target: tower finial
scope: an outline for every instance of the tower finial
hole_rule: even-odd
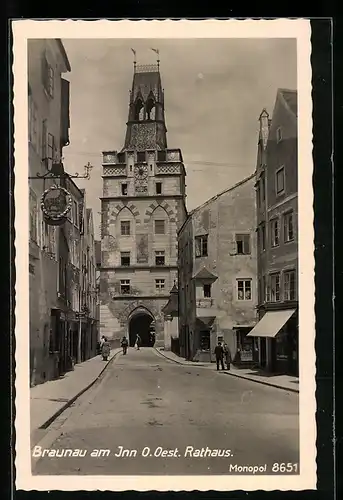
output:
[[[131,50],[133,52],[134,56],[134,69],[136,69],[136,52],[132,47]]]
[[[159,58],[159,49],[151,48],[151,50],[155,52],[157,55],[157,64],[159,70],[160,59]]]

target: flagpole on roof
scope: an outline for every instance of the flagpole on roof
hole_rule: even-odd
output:
[[[134,63],[134,71],[136,68],[136,52],[132,47],[131,50],[133,52],[134,58],[133,65]]]

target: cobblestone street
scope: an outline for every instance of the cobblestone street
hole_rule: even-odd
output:
[[[103,378],[77,400],[74,405],[64,412],[49,429],[44,439],[37,445],[44,449],[65,450],[69,449],[87,451],[84,457],[57,457],[47,456],[35,458],[34,474],[77,475],[202,474],[221,474],[230,473],[230,465],[266,466],[265,473],[270,473],[273,462],[298,463],[299,445],[298,394],[234,377],[196,366],[182,366],[159,356],[153,348],[145,348],[138,351],[130,348],[126,357],[119,355],[107,369]],[[222,453],[227,456],[214,457],[209,450],[231,450]],[[132,456],[115,457],[121,446]],[[102,456],[91,456],[93,450],[110,450],[110,455],[102,451]],[[196,449],[203,449],[203,456],[197,457]],[[163,456],[167,451],[174,456]]]

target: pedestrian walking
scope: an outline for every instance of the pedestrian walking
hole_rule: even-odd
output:
[[[223,347],[225,360],[226,362],[227,370],[230,370],[231,365],[231,361],[232,357],[231,356],[231,352],[227,343],[226,344],[225,342]]]
[[[126,355],[127,353],[128,344],[128,340],[127,340],[126,336],[123,336],[122,340],[121,341],[121,346],[123,350],[123,355]]]
[[[101,349],[103,345],[106,341],[106,337],[104,336],[102,336],[100,342],[100,347]]]
[[[218,372],[219,370],[219,365],[221,365],[222,370],[225,370],[223,358],[224,356],[224,351],[220,341],[218,341],[218,345],[215,348],[214,353],[216,358],[217,370]]]
[[[141,336],[140,338],[139,334],[137,334],[136,339],[135,346],[136,344],[136,349],[139,350],[140,350],[141,340]]]

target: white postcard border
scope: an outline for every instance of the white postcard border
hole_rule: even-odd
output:
[[[297,38],[298,104],[298,159],[299,255],[299,332],[299,346],[300,476],[275,475],[271,476],[216,475],[216,491],[290,490],[316,489],[316,425],[315,374],[314,255],[313,200],[312,177],[313,171],[312,148],[311,50],[310,39],[311,35],[310,20],[301,19],[249,20],[162,21],[112,21],[108,20],[90,21],[57,20],[47,21],[17,20],[13,22],[14,125],[15,225],[16,302],[15,306],[16,366],[15,388],[16,392],[16,416],[15,421],[16,443],[16,488],[27,490],[83,490],[87,491],[98,490],[122,491],[127,490],[147,491],[151,490],[168,491],[206,491],[213,488],[208,476],[34,476],[31,472],[30,427],[29,346],[29,272],[28,243],[29,239],[28,212],[28,156],[27,39],[32,38],[94,38]]]

